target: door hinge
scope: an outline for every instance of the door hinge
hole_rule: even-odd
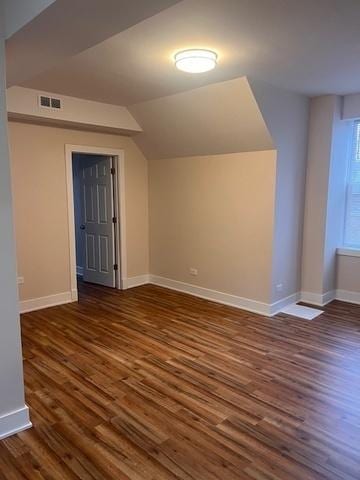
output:
[[[118,271],[118,264],[114,264],[114,271]]]
[[[112,220],[112,221],[115,225],[117,222],[117,217],[113,217]]]
[[[112,167],[110,171],[112,175],[115,175],[116,172],[114,167]]]

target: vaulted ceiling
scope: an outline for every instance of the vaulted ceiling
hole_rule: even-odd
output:
[[[204,85],[249,75],[283,88],[309,95],[356,92],[360,90],[360,2],[356,0],[199,0],[141,2],[141,7],[129,15],[130,9],[140,2],[106,0],[101,2],[95,0],[74,2],[67,0],[57,0],[48,10],[59,8],[60,3],[67,4],[68,34],[63,35],[63,41],[72,56],[67,59],[58,58],[55,63],[48,62],[46,71],[21,80],[22,86],[115,104],[128,105],[193,89]],[[214,71],[196,76],[176,71],[172,59],[174,52],[189,47],[209,47],[219,52],[219,66]],[[93,31],[89,31],[90,21],[76,34],[74,27],[82,11],[87,21],[93,17]],[[61,16],[58,26],[53,19],[48,31],[51,39],[53,29],[66,28]],[[81,51],[69,48],[82,38]],[[48,50],[45,42],[41,45],[35,42],[31,47]],[[116,8],[116,4],[128,4],[126,9]],[[113,15],[106,23],[107,11]],[[89,45],[84,41],[93,38]],[[79,3],[84,5],[80,9],[76,7]],[[121,12],[126,12],[125,22]],[[63,48],[61,41],[57,48]],[[98,44],[94,45],[96,35]]]
[[[299,117],[306,117],[306,98],[293,92],[308,96],[329,93],[343,94],[360,91],[360,2],[355,0],[203,0],[116,0],[36,0],[50,5],[31,22],[10,37],[7,42],[8,84],[126,107],[144,130],[134,139],[148,158],[162,158],[272,149],[281,149],[294,112],[300,112]],[[193,47],[213,48],[219,55],[219,64],[215,70],[203,74],[193,75],[178,71],[173,64],[174,52]],[[26,0],[11,0],[20,3]]]
[[[274,149],[273,141],[264,120],[247,78],[243,77],[237,79],[201,87],[196,89],[148,101],[129,107],[130,112],[141,126],[144,131],[135,137],[136,142],[148,159],[154,159],[240,152],[265,150]]]
[[[7,63],[7,80],[8,86],[24,86],[34,78],[62,65],[66,69],[67,59],[73,57],[146,19],[179,2],[179,0],[57,0],[5,0],[6,23],[10,34],[14,32],[8,39],[6,43]],[[52,88],[51,81],[47,87]],[[90,80],[85,77],[86,84]],[[76,97],[74,90],[71,95]],[[25,22],[23,27],[16,31]]]

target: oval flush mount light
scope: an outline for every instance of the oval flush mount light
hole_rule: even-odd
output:
[[[217,55],[214,51],[202,49],[191,49],[178,52],[175,56],[175,64],[178,69],[185,72],[192,73],[201,73],[209,71],[215,68],[217,61]]]

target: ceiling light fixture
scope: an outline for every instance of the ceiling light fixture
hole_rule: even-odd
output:
[[[175,56],[175,64],[178,69],[185,72],[192,73],[201,73],[209,71],[215,68],[217,64],[217,60],[218,56],[214,51],[202,49],[191,49],[178,52]]]

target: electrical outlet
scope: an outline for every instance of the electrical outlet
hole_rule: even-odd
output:
[[[17,284],[20,285],[24,284],[24,277],[17,277]]]
[[[280,283],[276,285],[276,291],[278,292],[282,292],[283,290],[283,285],[284,284]]]
[[[190,275],[197,276],[198,274],[198,270],[194,268],[190,268]]]

